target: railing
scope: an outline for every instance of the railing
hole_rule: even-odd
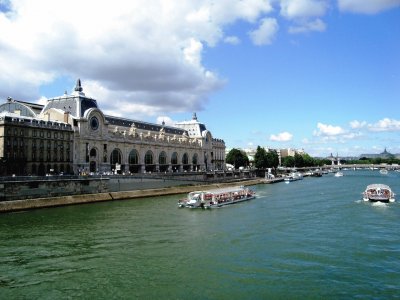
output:
[[[219,182],[236,180],[253,177],[254,172],[248,170],[244,171],[231,171],[215,170],[217,171],[179,172],[156,172],[124,174],[104,174],[82,175],[58,175],[36,176],[6,176],[0,177],[0,182],[32,181],[43,181],[72,180],[95,179],[127,179],[131,178],[136,179],[149,179],[174,180],[178,179],[185,181],[190,181]]]

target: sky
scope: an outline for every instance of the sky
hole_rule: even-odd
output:
[[[47,99],[72,92],[77,79],[81,79],[85,95],[96,99],[101,110],[106,114],[144,121],[169,124],[191,119],[193,112],[197,113],[198,120],[206,124],[214,138],[223,139],[227,148],[254,149],[258,147],[302,149],[311,156],[326,157],[332,154],[342,156],[357,156],[367,153],[381,153],[385,149],[394,154],[400,153],[400,0],[151,0],[121,0],[105,1],[77,0],[0,0],[0,103],[8,98],[44,104]]]

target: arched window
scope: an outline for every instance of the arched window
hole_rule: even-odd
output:
[[[167,157],[165,152],[163,150],[159,155],[159,165],[163,165],[167,164]]]
[[[178,164],[178,156],[176,152],[174,152],[171,157],[171,164],[175,165]]]
[[[114,149],[111,154],[110,159],[111,166],[112,165],[114,165],[118,163],[119,164],[121,164],[122,158],[121,151],[118,149]]]
[[[118,149],[114,149],[111,154],[110,157],[110,162],[111,170],[117,172],[117,173],[121,173],[123,170],[123,166],[121,166],[122,159],[122,155],[120,150]]]
[[[198,157],[197,153],[195,153],[192,158],[192,163],[193,165],[197,165],[198,163]]]
[[[95,148],[92,148],[90,151],[90,157],[96,157],[97,156],[97,152]]]
[[[146,165],[153,164],[153,153],[149,150],[148,150],[145,155],[145,163]]]
[[[167,157],[166,153],[163,150],[159,155],[159,171],[162,172],[166,172],[168,170]]]
[[[138,152],[134,149],[130,152],[129,157],[129,162],[130,166],[132,164],[138,164],[139,160]]]
[[[184,153],[182,159],[182,163],[183,165],[187,165],[188,163],[188,154],[186,153]]]

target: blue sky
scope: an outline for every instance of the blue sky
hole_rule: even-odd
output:
[[[49,98],[71,92],[77,78],[81,78],[85,95],[95,98],[106,113],[146,121],[171,123],[191,118],[193,112],[197,112],[199,120],[205,123],[214,136],[225,140],[227,148],[255,148],[259,145],[274,148],[302,148],[312,156],[327,156],[333,153],[345,156],[382,152],[385,147],[392,153],[400,153],[400,0],[269,0],[171,1],[116,0],[112,5],[101,1],[94,7],[92,1],[29,1],[25,0],[9,1],[0,0],[0,99],[5,100],[8,96],[25,101],[44,102]]]

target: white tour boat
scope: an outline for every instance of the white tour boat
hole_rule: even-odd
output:
[[[210,190],[204,191],[194,191],[189,193],[186,199],[180,200],[178,203],[178,207],[195,208],[211,208],[220,207],[241,202],[247,201],[255,198],[255,192],[243,186],[238,186],[234,187],[229,187]]]
[[[284,181],[287,183],[298,180],[302,180],[303,179],[303,175],[299,172],[293,172],[285,176]]]
[[[384,202],[393,202],[395,201],[394,194],[389,186],[384,184],[371,184],[366,187],[366,189],[363,194],[363,199],[364,201],[368,201],[377,202],[377,201]]]

